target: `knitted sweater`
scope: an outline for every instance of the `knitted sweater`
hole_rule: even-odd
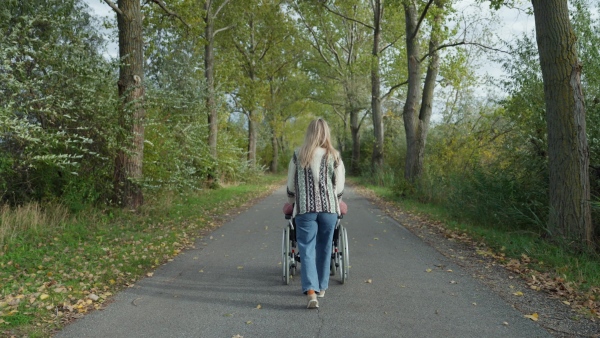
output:
[[[335,213],[340,214],[339,201],[342,197],[345,181],[345,169],[342,160],[334,161],[333,156],[325,156],[325,149],[318,147],[315,151],[314,156],[308,167],[304,168],[300,165],[298,158],[298,150],[295,151],[288,168],[287,194],[289,203],[294,203],[294,211],[293,215],[314,212]]]

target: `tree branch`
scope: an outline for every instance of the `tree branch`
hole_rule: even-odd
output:
[[[110,0],[104,0],[117,14],[122,15],[123,15],[123,12]]]
[[[330,8],[325,4],[322,6],[327,9],[330,12],[335,15],[337,15],[347,20],[355,22],[364,26],[370,29],[374,30],[376,28],[359,20],[354,19],[347,16],[341,13],[335,11]],[[432,1],[434,0],[430,0]]]
[[[159,6],[170,16],[174,17],[178,19],[189,29],[191,29],[191,27],[176,13],[172,11],[167,8],[165,3],[161,0],[150,0]],[[110,0],[106,0],[104,1],[108,1]]]
[[[421,16],[419,19],[416,27],[411,38],[412,39],[414,39],[416,35],[420,28],[420,26],[424,20],[429,8],[433,2],[435,0],[429,0],[422,13],[421,12]]]
[[[379,51],[379,53],[383,53],[386,49],[394,45],[402,36],[403,35],[399,35],[395,40],[387,45]]]
[[[358,129],[360,129],[360,126],[361,128],[363,122],[367,116],[368,116],[371,111],[371,109],[368,109],[362,117],[361,120],[358,125]]]
[[[217,18],[216,17],[219,13],[229,1],[230,0],[225,0],[219,7],[215,12],[213,16],[213,18]]]
[[[234,26],[228,26],[221,28],[214,31],[212,35],[213,37],[216,36],[217,33],[224,31],[233,27]]]
[[[441,45],[436,49],[423,56],[423,57],[419,59],[419,62],[421,62],[432,55],[433,53],[445,48],[458,46],[463,45],[472,45],[477,46],[481,48],[497,52],[505,53],[510,55],[511,53],[510,52],[495,48],[484,45],[480,43],[474,42],[460,41],[458,42],[457,42],[446,44]]]
[[[382,100],[386,99],[389,95],[391,95],[393,91],[403,85],[408,84],[408,81],[404,81],[406,82],[399,83],[391,87],[386,94],[382,96]]]
[[[340,117],[343,122],[347,122],[346,121],[345,115],[339,112],[336,106],[332,105],[331,106],[336,114],[337,114],[339,118]]]

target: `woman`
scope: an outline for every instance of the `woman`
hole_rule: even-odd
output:
[[[293,212],[296,228],[296,236],[302,264],[301,280],[303,293],[307,295],[308,301],[307,308],[318,308],[318,302],[317,297],[323,298],[329,282],[330,262],[334,229],[340,210],[340,200],[343,192],[345,180],[345,169],[339,154],[332,146],[329,127],[324,119],[318,118],[309,124],[305,137],[303,145],[295,151],[289,165],[288,172],[287,192],[289,203],[295,203]]]

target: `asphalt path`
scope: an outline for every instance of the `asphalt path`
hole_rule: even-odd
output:
[[[282,232],[286,222],[281,211],[286,196],[283,187],[196,243],[195,248],[186,250],[173,260],[157,269],[152,276],[115,295],[114,301],[103,310],[96,311],[76,321],[58,333],[55,337],[204,337],[208,338],[255,337],[493,337],[552,337],[549,333],[506,303],[485,286],[386,215],[373,204],[348,188],[343,196],[350,209],[343,221],[348,231],[351,268],[348,281],[342,285],[337,276],[333,277],[325,298],[319,300],[319,310],[306,310],[306,298],[301,292],[299,275],[288,286],[282,283],[281,252]]]

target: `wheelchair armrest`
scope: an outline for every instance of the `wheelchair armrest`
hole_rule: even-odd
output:
[[[292,214],[285,214],[285,219],[289,220],[290,219],[292,218]]]

